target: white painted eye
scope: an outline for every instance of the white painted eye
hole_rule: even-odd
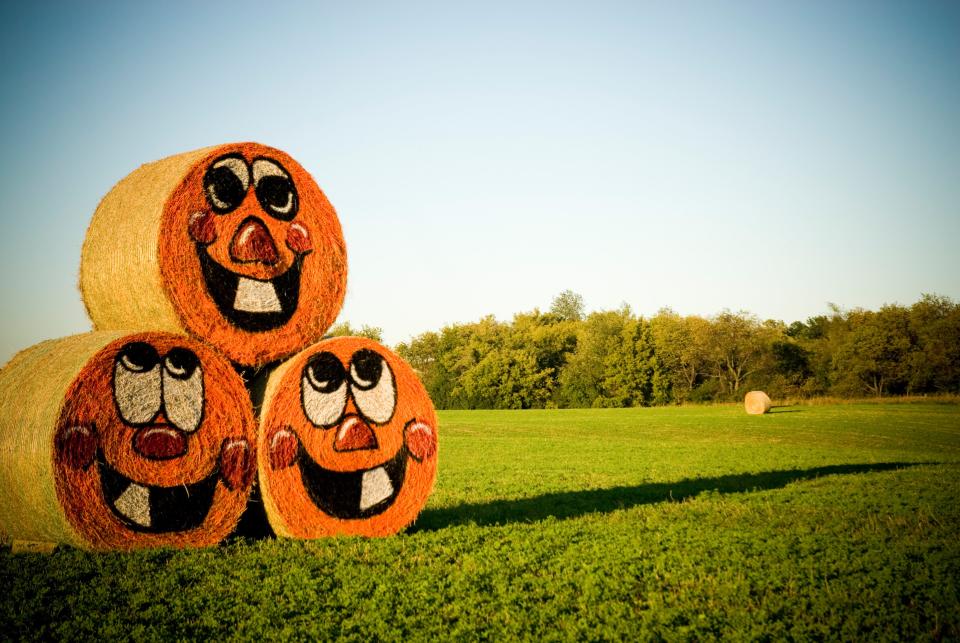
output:
[[[193,432],[199,427],[202,420],[204,400],[203,374],[199,360],[193,352],[182,348],[174,348],[165,357],[163,363],[163,398],[165,413],[168,420],[178,428],[186,432]]]
[[[340,421],[345,411],[348,387],[345,370],[339,359],[329,352],[321,352],[310,360],[304,369],[301,384],[302,404],[305,415],[312,424],[319,427],[330,427]]]
[[[353,396],[358,409],[367,419],[379,424],[389,421],[395,409],[396,395],[393,376],[385,360],[373,350],[361,349],[354,354],[351,361],[350,374]]]
[[[161,373],[159,355],[154,347],[144,342],[134,342],[122,347],[115,360],[113,383],[113,393],[115,402],[121,418],[129,424],[136,425],[148,423],[158,414],[161,404]]]

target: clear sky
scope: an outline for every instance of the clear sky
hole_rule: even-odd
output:
[[[0,265],[3,309],[0,363],[28,344],[89,329],[76,284],[84,229],[101,196],[138,165],[168,155],[218,143],[253,139],[288,151],[312,173],[339,212],[350,254],[348,293],[341,319],[381,327],[389,344],[451,323],[548,307],[555,294],[569,288],[582,294],[590,310],[629,305],[646,316],[667,305],[684,314],[710,315],[730,307],[789,322],[825,312],[829,301],[848,308],[912,302],[928,291],[960,299],[960,6],[957,2],[476,3],[270,3],[262,2],[6,3],[0,11],[2,118]]]

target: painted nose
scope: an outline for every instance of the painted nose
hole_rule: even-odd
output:
[[[376,449],[378,445],[374,432],[365,422],[356,415],[351,414],[346,417],[337,429],[334,445],[334,450],[340,452]]]
[[[256,217],[248,217],[242,221],[232,238],[229,251],[231,259],[239,263],[247,263],[256,262],[271,266],[277,263],[279,256],[275,243],[264,223]]]
[[[136,432],[133,442],[133,449],[143,457],[154,460],[164,460],[176,458],[185,454],[187,450],[187,439],[184,433],[170,425],[159,426],[155,425],[141,428]]]

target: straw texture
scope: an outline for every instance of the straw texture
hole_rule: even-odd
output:
[[[283,358],[319,339],[339,314],[346,288],[346,251],[337,214],[315,181],[296,161],[280,150],[254,143],[238,143],[197,150],[142,166],[115,186],[98,207],[89,226],[82,253],[80,287],[87,310],[97,329],[131,328],[183,330],[215,346],[237,364],[255,367]]]
[[[773,404],[767,394],[761,391],[752,391],[746,394],[744,403],[746,412],[751,415],[761,415],[767,413]]]
[[[59,542],[82,546],[86,542],[67,521],[58,501],[54,484],[53,452],[53,434],[67,389],[91,356],[110,342],[120,337],[122,333],[90,333],[61,339],[46,341],[19,352],[0,372],[0,532],[7,538],[35,541]]]
[[[10,539],[64,542],[93,549],[129,549],[147,547],[212,545],[223,539],[236,526],[252,486],[255,463],[255,421],[241,380],[227,361],[205,346],[184,336],[155,332],[132,334],[94,332],[44,343],[22,352],[0,374],[0,477],[0,528]]]
[[[264,507],[276,535],[309,538],[339,535],[384,536],[395,533],[413,522],[425,504],[434,484],[438,457],[437,417],[427,393],[409,365],[393,352],[371,340],[357,337],[338,337],[319,342],[281,365],[270,377],[265,394],[258,448],[258,468]]]

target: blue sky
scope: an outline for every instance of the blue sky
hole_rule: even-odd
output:
[[[646,316],[667,305],[681,313],[710,315],[730,307],[789,322],[827,311],[827,301],[850,307],[914,302],[925,291],[960,299],[960,6],[950,2],[512,3],[211,3],[22,3],[0,9],[0,48],[3,54],[0,263],[4,319],[0,341],[0,362],[33,342],[89,329],[76,285],[80,249],[89,216],[112,185],[141,163],[223,141],[254,140],[283,148],[310,170],[339,212],[350,254],[348,293],[341,319],[383,327],[388,344],[446,324],[546,307],[567,287],[582,294],[589,309],[613,308],[625,302]]]

